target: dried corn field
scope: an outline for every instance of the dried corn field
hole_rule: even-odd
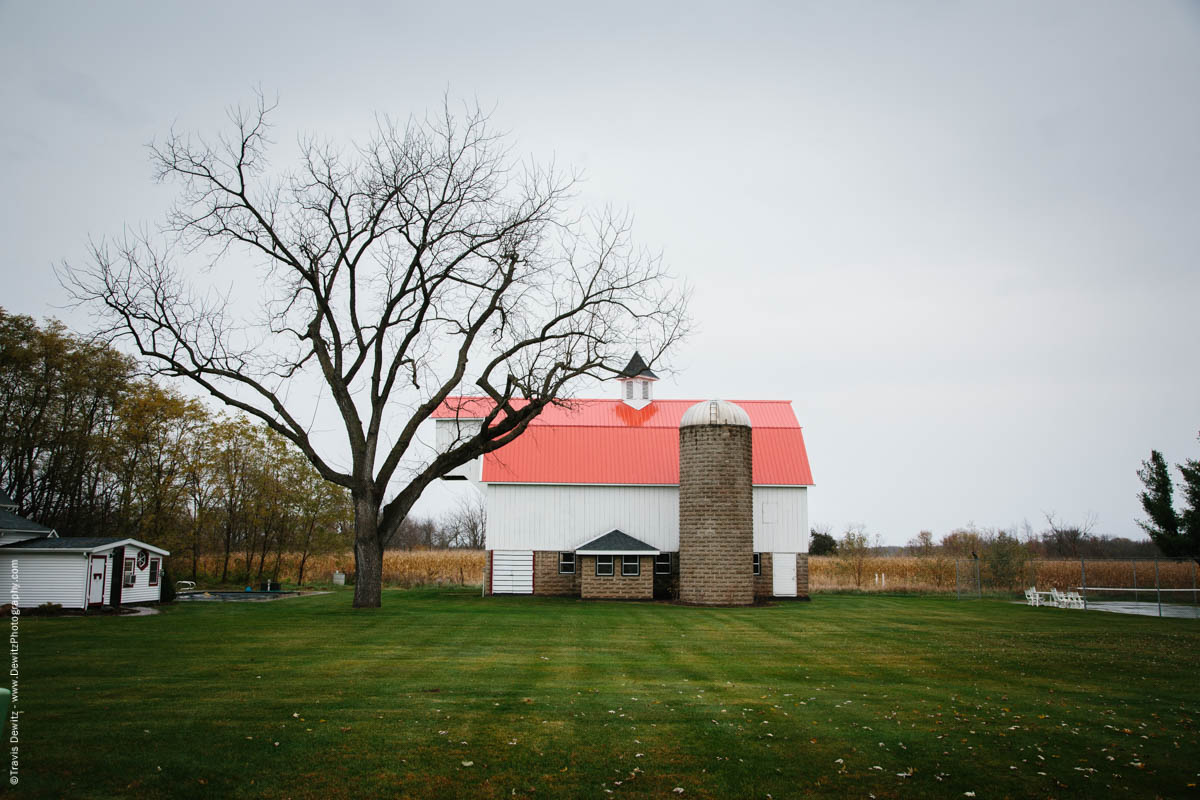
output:
[[[869,557],[856,561],[826,555],[809,559],[810,592],[835,591],[953,593],[965,583],[974,588],[974,561],[947,557]],[[1151,560],[1087,560],[1081,565],[1080,560],[1034,560],[1015,567],[1016,579],[998,579],[981,560],[979,577],[985,591],[1018,591],[1028,586],[1065,591],[1081,586],[1084,568],[1088,587],[1136,587],[1151,590],[1155,585],[1155,562]],[[482,581],[486,555],[481,550],[416,550],[385,552],[382,578],[385,585],[404,587],[441,584],[479,585]],[[353,576],[354,560],[352,552],[310,556],[305,565],[305,583],[327,583],[336,569]],[[1190,589],[1196,586],[1197,568],[1193,561],[1158,561],[1158,585],[1165,589]],[[285,553],[282,558],[277,578],[293,584],[297,581],[300,553]],[[200,559],[200,578],[212,583],[221,571],[221,558],[212,556]],[[243,559],[235,557],[230,566],[231,583],[245,573]],[[269,559],[264,578],[273,572],[273,561]]]
[[[404,587],[441,584],[479,585],[482,581],[485,558],[483,550],[412,550],[408,551],[387,551],[384,555],[382,578],[385,585]],[[354,572],[354,557],[352,552],[309,556],[304,567],[305,584],[329,582],[334,571],[338,570],[352,576]],[[281,560],[277,579],[294,584],[299,576],[300,553],[284,553]],[[221,558],[214,556],[200,559],[201,578],[212,580],[221,573]],[[235,582],[246,573],[242,559],[237,558],[231,562],[230,577]],[[270,577],[275,562],[269,558],[264,577]]]
[[[948,557],[868,557],[857,561],[831,556],[810,557],[809,571],[810,591],[923,592],[954,592],[961,584],[975,585],[974,560]],[[1083,585],[1086,571],[1086,586],[1152,589],[1156,586],[1155,560],[1064,559],[1060,560],[1033,560],[1009,567],[1004,578],[995,575],[985,561],[979,562],[979,579],[984,591],[1017,591],[1030,585],[1044,591],[1052,589],[1067,591]],[[1157,585],[1164,589],[1193,589],[1200,579],[1195,562],[1160,559],[1157,563]]]

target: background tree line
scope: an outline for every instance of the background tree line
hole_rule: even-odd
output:
[[[237,582],[270,578],[303,581],[309,555],[348,551],[353,540],[353,514],[348,491],[322,479],[310,462],[284,437],[242,416],[221,413],[139,375],[132,360],[108,346],[73,335],[55,320],[40,326],[30,317],[0,312],[0,486],[18,505],[20,514],[57,530],[61,536],[133,537],[171,550],[173,576]],[[388,544],[393,548],[483,547],[483,507],[473,498],[441,520],[407,518]],[[279,574],[284,553],[299,553],[295,574]],[[204,576],[202,559],[220,565]]]
[[[1038,560],[1109,559],[1151,558],[1165,555],[1153,541],[1100,535],[1093,532],[1095,521],[1090,518],[1080,524],[1064,523],[1053,514],[1046,514],[1046,528],[1037,532],[1027,521],[1018,529],[981,528],[972,525],[956,529],[937,539],[931,531],[921,531],[904,546],[884,546],[881,536],[869,534],[864,525],[849,525],[840,537],[835,537],[827,526],[816,526],[811,530],[810,555],[835,557],[836,569],[851,588],[862,588],[878,578],[874,572],[902,573],[933,591],[953,589],[956,575],[955,562],[961,560],[978,561],[980,576],[988,586],[995,588],[1013,588],[1028,582],[1031,563]],[[902,571],[898,565],[900,561],[911,561]],[[893,559],[891,569],[886,565],[889,558]]]

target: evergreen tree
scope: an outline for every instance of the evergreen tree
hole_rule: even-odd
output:
[[[1138,474],[1146,489],[1140,493],[1140,499],[1149,521],[1138,521],[1138,525],[1146,532],[1165,555],[1170,556],[1182,555],[1185,548],[1183,538],[1180,534],[1180,520],[1173,506],[1173,486],[1166,461],[1159,451],[1152,450],[1150,459],[1143,462]]]
[[[814,530],[811,533],[811,539],[809,549],[809,554],[813,556],[828,555],[835,555],[837,552],[837,541],[830,533]]]
[[[1200,460],[1190,459],[1177,466],[1183,477],[1182,491],[1185,507],[1178,516],[1180,536],[1184,549],[1180,554],[1200,558]]]

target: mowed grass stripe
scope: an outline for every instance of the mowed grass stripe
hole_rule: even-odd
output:
[[[645,603],[596,603],[554,598],[483,598],[470,590],[387,592],[383,610],[354,611],[347,592],[261,604],[180,605],[152,618],[23,619],[21,795],[38,797],[510,797],[643,796],[726,797],[875,795],[882,797],[1040,796],[1188,796],[1197,780],[1200,691],[1191,678],[1200,648],[1200,625],[1188,620],[1161,620],[932,597],[826,596],[764,608],[704,609]]]

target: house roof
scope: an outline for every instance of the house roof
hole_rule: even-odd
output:
[[[614,484],[623,485],[679,485],[679,427],[684,411],[696,404],[696,400],[656,400],[639,411],[616,399],[573,399],[545,409],[515,441],[483,457],[482,480],[488,483]],[[732,400],[749,415],[752,425],[752,480],[755,485],[805,486],[814,484],[802,432],[788,401],[750,401]],[[492,406],[490,399],[456,397],[447,399],[432,415],[436,418],[482,418]],[[525,401],[513,401],[519,408]]]
[[[658,376],[650,370],[639,353],[635,352],[627,366],[617,376],[621,378],[648,378],[657,380]]]
[[[0,509],[6,509],[16,511],[17,505],[6,492],[0,489]]]
[[[619,530],[615,529],[576,548],[576,553],[586,555],[657,555],[660,551],[652,546],[633,537]]]
[[[0,507],[0,534],[17,532],[47,534],[53,533],[52,529],[27,519],[5,508]]]
[[[131,538],[109,537],[48,537],[21,541],[0,545],[0,549],[26,551],[87,552],[111,549],[128,544],[166,556],[170,552]]]

